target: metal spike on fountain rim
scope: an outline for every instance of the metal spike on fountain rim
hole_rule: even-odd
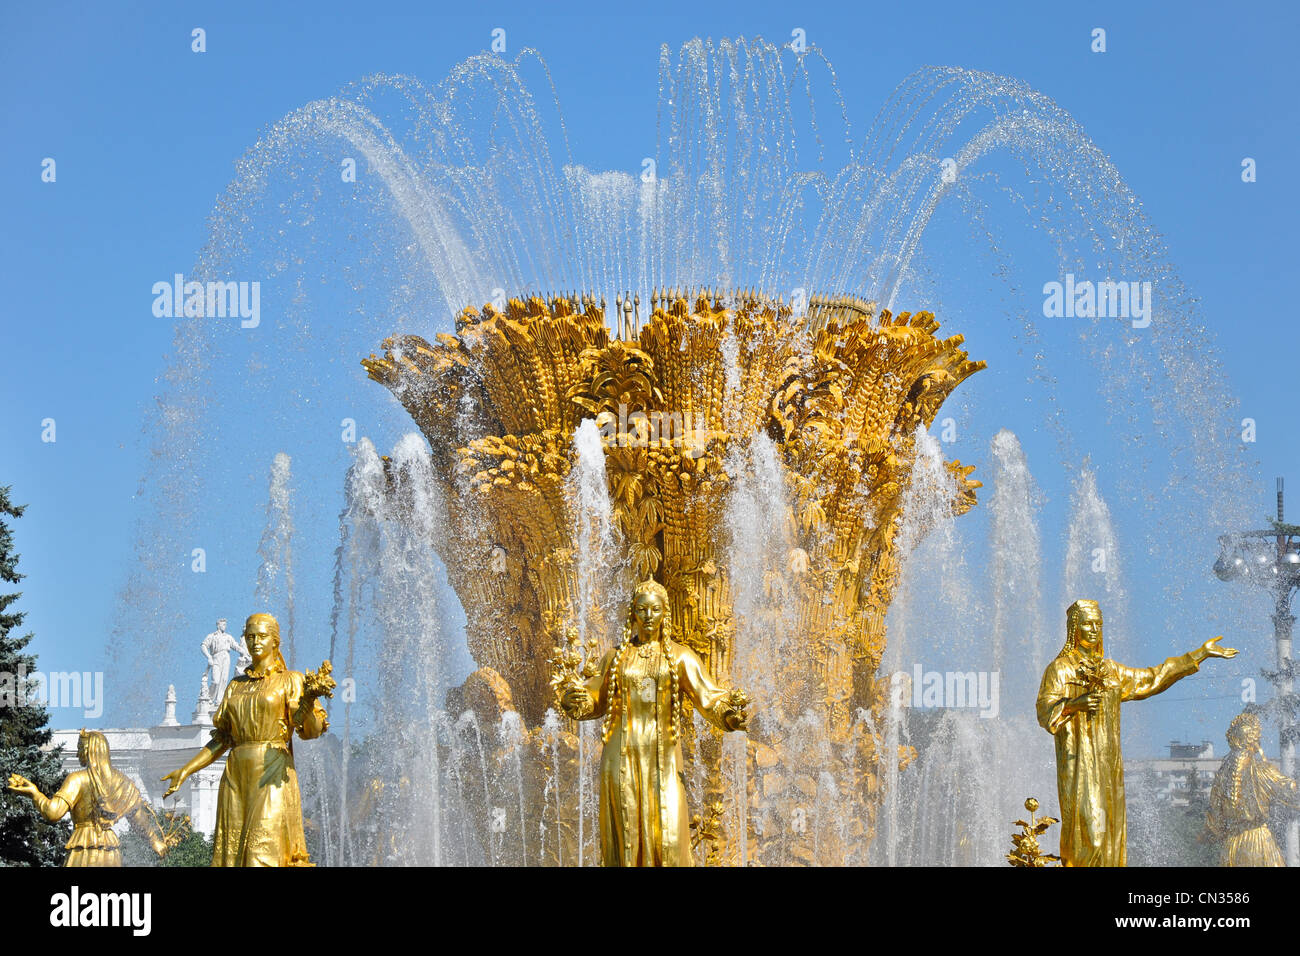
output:
[[[734,621],[725,523],[729,452],[763,432],[778,448],[789,505],[783,519],[794,541],[782,567],[770,569],[786,608],[794,607],[802,656],[777,662],[782,701],[767,702],[796,714],[817,709],[832,740],[846,740],[857,710],[880,713],[886,697],[875,677],[885,645],[884,621],[898,572],[893,549],[920,428],[928,428],[952,389],[986,364],[969,360],[961,336],[937,338],[938,323],[930,312],[892,314],[859,297],[821,295],[790,303],[754,291],[701,288],[614,295],[613,315],[595,294],[536,294],[461,312],[454,335],[392,337],[383,343],[384,356],[362,360],[371,378],[392,390],[428,439],[446,503],[446,523],[435,543],[467,615],[469,652],[499,692],[475,697],[514,707],[535,728],[552,704],[547,661],[573,621],[576,580],[574,521],[567,490],[576,430],[588,418],[599,428],[614,516],[627,559],[624,579],[610,583],[610,600],[625,600],[635,579],[654,577],[669,589],[674,633],[701,654],[722,682],[729,682]],[[951,460],[955,513],[975,504],[973,469]],[[498,677],[509,687],[511,701],[501,702]],[[595,635],[606,649],[619,635]]]

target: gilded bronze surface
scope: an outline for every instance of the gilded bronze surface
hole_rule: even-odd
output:
[[[1021,832],[1012,834],[1013,849],[1007,854],[1008,864],[1017,867],[1041,868],[1060,862],[1059,855],[1043,853],[1038,841],[1059,820],[1051,817],[1036,818],[1035,814],[1040,804],[1036,798],[1031,797],[1025,800],[1025,808],[1030,814],[1029,821],[1017,820],[1015,824],[1021,828]]]
[[[1208,657],[1235,657],[1237,650],[1218,647],[1219,635],[1192,651],[1151,668],[1131,668],[1103,657],[1102,614],[1096,601],[1078,600],[1067,611],[1067,639],[1064,648],[1048,666],[1042,678],[1037,703],[1038,722],[1055,737],[1058,791],[1061,819],[1060,855],[1064,866],[1124,866],[1126,862],[1126,813],[1120,727],[1120,704],[1159,694],[1177,681],[1195,672]]]
[[[738,690],[729,691],[715,683],[694,651],[671,639],[667,590],[657,582],[645,581],[634,592],[625,639],[605,657],[586,681],[569,680],[560,684],[560,707],[574,720],[603,719],[599,804],[601,860],[604,866],[689,866],[693,864],[681,745],[682,707],[688,702],[720,731],[737,731],[746,729],[748,698]]]
[[[1261,748],[1261,724],[1256,714],[1244,713],[1233,719],[1227,733],[1230,750],[1218,769],[1210,794],[1206,825],[1207,835],[1221,843],[1220,864],[1226,867],[1251,866],[1283,867],[1285,861],[1269,827],[1270,809],[1282,806],[1292,811],[1300,810],[1300,794],[1295,781],[1286,776],[1266,759]]]
[[[171,783],[164,796],[174,793],[189,775],[207,766],[224,753],[227,757],[218,795],[217,819],[213,839],[213,866],[312,866],[304,837],[300,790],[293,758],[292,737],[295,730],[304,740],[318,737],[328,729],[326,713],[318,698],[331,696],[334,685],[329,660],[316,672],[290,672],[280,652],[278,621],[268,613],[249,616],[243,638],[253,661],[243,674],[229,682],[214,717],[210,743],[181,768],[162,778]]]
[[[119,839],[112,826],[124,817],[146,837],[156,853],[161,857],[176,842],[175,834],[165,834],[134,784],[112,765],[107,740],[100,732],[81,730],[77,755],[83,768],[68,775],[54,795],[46,798],[32,782],[17,774],[10,775],[8,788],[33,800],[38,811],[48,820],[55,821],[70,813],[74,830],[65,847],[68,851],[64,867],[121,867],[122,861]]]
[[[723,687],[731,680],[736,629],[726,519],[732,453],[765,432],[777,446],[790,508],[769,518],[789,529],[792,545],[780,566],[765,570],[766,604],[748,624],[792,634],[797,651],[769,661],[778,698],[759,702],[762,710],[793,722],[810,709],[835,747],[834,770],[844,792],[862,795],[854,829],[777,852],[770,832],[746,834],[750,857],[775,862],[841,862],[871,839],[882,761],[906,760],[910,752],[885,755],[878,732],[889,695],[876,676],[885,644],[885,616],[898,572],[893,548],[919,427],[929,426],[951,390],[984,365],[968,359],[960,336],[940,339],[930,312],[892,314],[860,299],[814,297],[802,313],[757,293],[703,290],[655,292],[643,317],[639,298],[616,302],[616,335],[610,335],[604,302],[588,296],[526,297],[461,313],[454,335],[393,337],[362,365],[401,401],[429,440],[448,515],[435,543],[467,615],[468,645],[480,671],[452,695],[454,706],[476,706],[481,726],[496,721],[506,700],[535,730],[551,705],[551,649],[564,644],[581,595],[572,509],[566,496],[576,427],[587,418],[600,427],[609,491],[627,567],[609,592],[626,594],[634,582],[652,577],[666,587],[674,642],[692,652]],[[779,738],[749,739],[750,804],[788,817],[826,761]],[[684,760],[706,766],[705,806],[721,800],[721,740],[681,722]],[[576,820],[550,819],[555,859],[572,859]],[[952,461],[957,513],[974,504],[973,469]],[[593,638],[606,652],[620,641],[597,621]],[[562,742],[561,775],[570,775],[578,746]],[[503,805],[508,796],[483,793],[483,806]]]

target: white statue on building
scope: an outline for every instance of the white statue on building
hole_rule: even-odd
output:
[[[215,704],[220,702],[226,685],[229,681],[231,664],[230,655],[232,651],[238,654],[235,666],[236,677],[243,674],[245,667],[252,661],[241,639],[226,631],[227,620],[223,618],[216,621],[217,630],[206,636],[202,643],[202,650],[208,664],[203,676],[210,686],[210,700]]]

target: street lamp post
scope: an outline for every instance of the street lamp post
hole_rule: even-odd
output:
[[[1296,704],[1292,658],[1292,630],[1296,619],[1291,613],[1292,594],[1300,585],[1300,526],[1284,524],[1284,481],[1280,476],[1277,480],[1277,516],[1270,529],[1229,533],[1219,537],[1221,552],[1213,570],[1224,581],[1243,579],[1269,592],[1274,597],[1275,607],[1272,617],[1276,649],[1277,670],[1267,674],[1275,689],[1273,705],[1279,724],[1280,752],[1283,773],[1294,779],[1296,767]],[[1300,820],[1292,819],[1287,825],[1286,860],[1289,867],[1300,866]]]

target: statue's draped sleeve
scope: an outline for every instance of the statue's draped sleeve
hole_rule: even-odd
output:
[[[1160,693],[1182,678],[1198,671],[1199,665],[1191,653],[1165,659],[1159,666],[1144,668],[1132,668],[1111,660],[1104,662],[1107,679],[1118,682],[1120,701],[1140,700]],[[1037,715],[1040,725],[1053,734],[1057,733],[1068,718],[1064,711],[1068,701],[1084,692],[1084,687],[1077,674],[1080,658],[1068,652],[1060,655],[1049,665],[1043,676],[1037,701]]]
[[[1050,733],[1056,734],[1066,720],[1065,704],[1077,694],[1077,688],[1072,688],[1071,683],[1075,678],[1076,662],[1068,655],[1063,654],[1052,661],[1044,673],[1041,684],[1036,706],[1038,722]]]
[[[727,730],[723,720],[724,715],[731,709],[728,703],[729,692],[713,680],[698,655],[691,649],[683,646],[678,664],[680,686],[697,710],[712,724],[722,730]]]
[[[114,774],[113,791],[111,802],[119,816],[126,817],[129,821],[148,841],[155,851],[161,853],[165,851],[165,840],[156,819],[145,802],[136,786],[121,772]]]
[[[1198,671],[1199,665],[1190,653],[1166,659],[1160,666],[1146,668],[1131,668],[1117,662],[1112,662],[1113,672],[1120,682],[1121,701],[1140,700],[1161,693],[1177,681]]]
[[[58,821],[69,812],[78,799],[86,775],[84,771],[75,771],[66,776],[56,793],[48,798],[38,794],[38,799],[34,801],[39,812],[49,821]]]

